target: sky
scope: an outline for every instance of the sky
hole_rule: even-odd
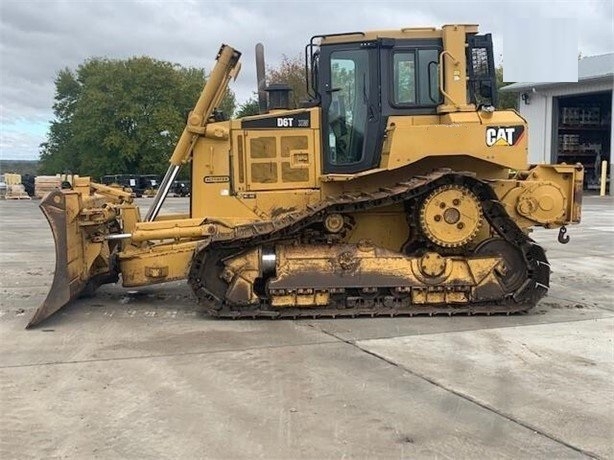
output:
[[[264,43],[266,67],[275,67],[284,55],[291,57],[303,55],[305,45],[313,35],[343,32],[435,26],[452,23],[478,23],[481,33],[492,32],[498,62],[506,63],[502,52],[505,30],[524,28],[523,18],[530,19],[568,18],[577,23],[578,51],[585,57],[614,51],[614,2],[598,0],[576,1],[534,0],[452,1],[448,0],[412,1],[243,1],[59,1],[1,0],[0,5],[0,159],[38,159],[40,143],[44,142],[53,116],[54,80],[60,70],[66,68],[75,69],[88,58],[97,57],[120,59],[144,55],[190,67],[211,69],[221,43],[227,43],[242,52],[242,70],[237,81],[230,84],[240,104],[251,97],[256,86],[254,48],[257,42]]]

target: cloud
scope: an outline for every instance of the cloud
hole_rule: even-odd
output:
[[[37,123],[33,123],[28,120],[26,126],[20,126],[20,123],[14,123],[8,126],[4,126],[0,133],[0,158],[5,159],[10,159],[27,160],[36,159],[39,149],[40,144],[44,138],[44,132],[47,126],[47,122]],[[35,156],[31,155],[33,151],[37,154]]]
[[[215,56],[222,41],[244,52],[242,73],[233,88],[240,102],[250,97],[255,88],[254,46],[258,42],[263,42],[268,66],[276,66],[284,54],[290,56],[301,55],[311,35],[349,31],[424,26],[439,26],[446,23],[462,22],[479,23],[482,31],[493,31],[496,48],[501,49],[500,33],[506,20],[519,15],[578,17],[581,50],[584,56],[612,51],[612,6],[610,1],[573,2],[569,1],[441,1],[415,2],[383,0],[377,2],[345,1],[189,1],[179,2],[157,1],[2,1],[0,5],[0,87],[2,142],[2,157],[11,158],[18,155],[36,159],[39,144],[45,140],[40,125],[51,119],[55,78],[58,71],[67,67],[73,69],[90,57],[126,58],[140,54],[188,66],[212,68]],[[35,126],[39,136],[20,130],[25,120]]]

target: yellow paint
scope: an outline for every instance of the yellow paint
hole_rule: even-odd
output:
[[[231,233],[238,225],[263,221],[304,210],[335,194],[376,191],[441,168],[473,172],[480,179],[487,179],[509,214],[525,232],[534,226],[554,227],[580,222],[583,170],[575,165],[541,165],[530,169],[527,163],[527,128],[525,120],[513,110],[479,111],[467,103],[465,46],[467,34],[477,32],[476,25],[452,25],[437,29],[410,29],[323,38],[324,43],[357,42],[381,37],[402,38],[441,38],[444,45],[441,85],[446,96],[436,115],[394,116],[388,117],[380,164],[359,174],[322,174],[321,108],[317,107],[275,112],[276,116],[308,112],[311,118],[311,127],[268,129],[244,128],[241,120],[213,122],[209,118],[230,80],[239,70],[237,51],[224,47],[170,160],[172,166],[192,162],[191,214],[162,217],[153,222],[143,222],[128,192],[92,183],[89,178],[74,178],[74,190],[62,192],[66,202],[66,226],[55,232],[66,232],[67,283],[76,283],[81,290],[88,278],[109,272],[111,254],[116,252],[124,286],[138,286],[185,278],[196,246],[217,233]],[[355,270],[375,285],[363,284],[359,288],[390,287],[397,294],[408,294],[415,303],[468,303],[483,286],[498,288],[496,271],[500,258],[469,256],[473,247],[493,234],[481,215],[480,205],[457,190],[434,197],[421,209],[406,210],[401,204],[346,216],[354,222],[342,241],[324,245],[277,245],[277,279],[271,283],[273,306],[284,307],[325,306],[350,277],[349,272]],[[260,272],[259,249],[254,249],[227,260],[223,278],[228,284],[228,297],[248,305],[259,301],[253,286]],[[459,247],[457,257],[429,250],[427,254],[406,255],[401,252],[415,238],[419,227],[441,246]],[[502,138],[488,146],[487,128],[517,126],[525,130],[513,145]],[[307,283],[311,274],[327,274],[340,286],[323,288]],[[294,291],[282,286],[287,279],[296,280],[300,273],[306,285]],[[469,228],[457,233],[457,212],[468,219]],[[266,119],[270,114],[248,117],[242,122]],[[107,238],[122,238],[119,242]]]

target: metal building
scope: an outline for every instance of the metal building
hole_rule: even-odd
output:
[[[609,165],[608,179],[610,194],[614,189],[614,166],[612,121],[613,103],[612,95],[614,84],[614,53],[582,58],[578,62],[578,83],[514,83],[501,89],[506,92],[514,92],[518,94],[518,105],[521,115],[527,120],[529,127],[529,158],[531,163],[582,163],[585,168],[585,189],[599,189],[600,184],[601,162],[605,159]]]

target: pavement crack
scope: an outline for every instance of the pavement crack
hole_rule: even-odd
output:
[[[399,335],[399,333],[391,335],[380,335],[356,340],[365,341],[372,341],[395,338],[419,336],[431,336],[444,335],[454,333],[460,333],[480,331],[493,331],[499,329],[516,328],[538,326],[545,324],[541,322],[521,324],[501,324],[494,326],[477,326],[464,329],[452,330],[447,330],[431,332],[417,332],[413,331],[410,333]],[[556,320],[552,320],[546,324],[568,324],[581,322],[601,320],[614,318],[613,314],[602,314],[604,315],[587,318]],[[307,326],[314,328],[323,333],[337,337],[337,336],[327,331],[317,327],[312,323],[308,323]],[[338,337],[339,340],[346,341],[343,337]]]
[[[64,360],[36,363],[32,363],[9,365],[4,365],[0,366],[0,370],[7,369],[13,369],[33,367],[44,366],[82,364],[115,361],[126,361],[146,359],[166,358],[175,357],[203,355],[207,355],[232,352],[242,352],[275,349],[297,347],[336,344],[339,340],[298,343],[279,345],[273,345],[224,349],[174,353],[119,357],[99,358],[76,360]]]
[[[425,375],[421,374],[386,357],[362,347],[356,342],[352,340],[346,339],[328,331],[318,328],[314,325],[309,325],[323,333],[351,346],[362,352],[382,361],[401,370],[402,371],[427,382],[441,389],[495,414],[509,421],[570,449],[590,458],[601,459],[598,455],[573,445],[555,436],[544,431],[538,427],[530,424],[500,410],[469,395],[448,387],[437,381]]]

